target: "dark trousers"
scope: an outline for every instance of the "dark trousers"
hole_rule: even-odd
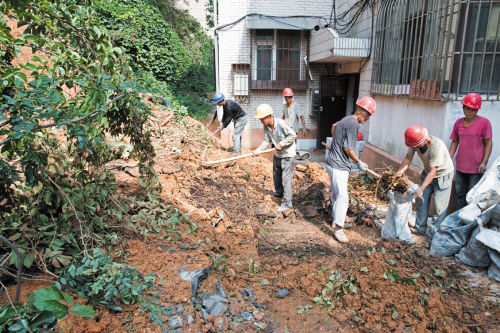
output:
[[[467,205],[466,198],[467,193],[478,183],[481,178],[483,174],[472,174],[462,173],[456,170],[455,184],[457,196],[457,210],[459,210]]]

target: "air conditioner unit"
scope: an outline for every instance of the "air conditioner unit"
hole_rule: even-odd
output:
[[[249,78],[248,74],[234,74],[234,95],[237,96],[248,96],[249,92]]]

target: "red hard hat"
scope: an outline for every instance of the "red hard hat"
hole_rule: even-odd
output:
[[[463,98],[462,103],[464,105],[471,108],[478,110],[481,108],[482,100],[481,96],[475,93],[470,93]]]
[[[357,105],[362,108],[368,112],[372,115],[374,115],[376,108],[376,103],[374,99],[368,96],[364,96],[366,97],[363,97],[356,102],[356,106]]]
[[[289,97],[294,96],[292,89],[288,88],[285,88],[283,91],[283,97]]]
[[[428,134],[428,132],[426,128],[419,125],[413,125],[406,129],[404,136],[405,136],[405,142],[406,146],[412,148],[416,147],[425,141],[426,138]]]

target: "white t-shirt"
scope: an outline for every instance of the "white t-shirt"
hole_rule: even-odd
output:
[[[285,103],[284,108],[285,122],[297,133],[299,129],[299,120],[302,115],[301,109],[299,105],[298,105],[295,101],[289,109]]]
[[[447,148],[443,141],[441,139],[431,135],[431,143],[427,150],[422,154],[419,148],[409,148],[407,153],[413,157],[416,151],[424,165],[425,172],[428,174],[430,171],[431,167],[437,167],[437,172],[434,178],[438,178],[443,176],[449,173],[454,171],[454,167]]]

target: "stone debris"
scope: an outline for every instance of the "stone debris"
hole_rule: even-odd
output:
[[[180,245],[182,251],[183,249],[185,251],[189,249],[189,246],[187,244],[184,243]]]
[[[169,326],[171,329],[175,329],[183,326],[183,321],[181,317],[177,315],[176,315],[169,318]]]
[[[208,267],[197,271],[194,271],[191,272],[185,269],[181,269],[179,273],[181,279],[185,280],[190,282],[192,290],[192,294],[190,299],[193,306],[195,305],[195,300],[197,292],[203,280],[207,278],[210,272],[211,268],[211,266]]]
[[[251,313],[244,311],[246,312],[242,312],[241,315],[241,316],[244,320],[251,321],[253,320],[253,317]]]
[[[217,294],[222,297],[227,299],[228,298],[227,295],[222,287],[218,281],[216,284],[216,294]]]
[[[284,288],[282,289],[278,288],[277,297],[280,298],[285,298],[290,292],[289,290]]]
[[[210,315],[218,316],[222,314],[226,311],[228,307],[228,303],[227,299],[222,297],[217,294],[215,294],[207,293],[202,296],[202,302],[203,306],[207,311]]]

